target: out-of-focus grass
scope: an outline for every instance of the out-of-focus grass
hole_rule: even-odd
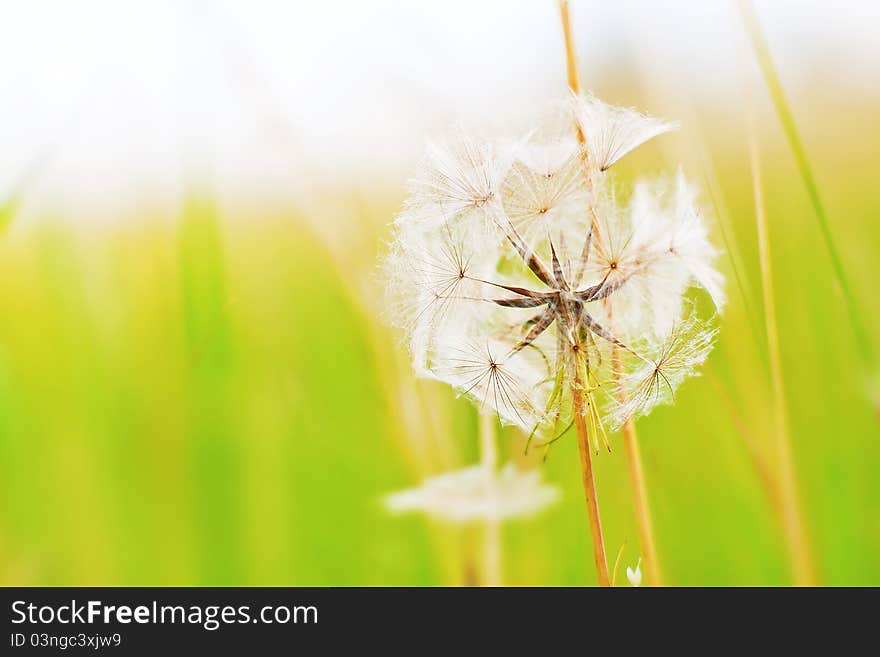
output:
[[[0,584],[455,584],[475,581],[481,533],[475,529],[453,529],[415,517],[390,517],[381,510],[381,496],[430,474],[477,459],[475,410],[441,386],[413,380],[394,333],[380,324],[377,286],[369,282],[376,251],[399,197],[366,200],[357,214],[330,218],[360,237],[343,248],[326,245],[309,231],[310,218],[283,211],[224,217],[210,196],[193,192],[176,222],[140,220],[109,227],[69,225],[47,216],[12,222],[0,239]],[[880,433],[860,374],[858,355],[803,186],[780,137],[768,130],[764,167],[783,360],[796,464],[824,584],[880,584]],[[782,584],[790,581],[781,536],[737,429],[709,376],[724,390],[762,449],[773,428],[766,363],[732,276],[728,275],[730,303],[706,377],[685,384],[674,407],[662,408],[638,424],[660,551],[669,582],[677,584]],[[872,292],[880,270],[880,190],[874,184],[880,156],[870,149],[871,109],[851,108],[830,137],[820,111],[802,126],[832,226],[873,341],[879,340],[880,297]],[[563,502],[540,518],[504,526],[504,581],[514,584],[592,584],[575,441],[564,440],[550,453],[545,475],[564,488]],[[720,198],[742,257],[745,280],[760,280],[745,144],[737,130],[711,132],[706,145],[718,174]],[[609,555],[626,542],[623,565],[636,562],[637,542],[622,448],[595,459]],[[500,439],[503,458],[522,459],[522,436],[507,428]],[[622,174],[665,166],[651,149]]]
[[[834,274],[845,304],[846,309],[863,361],[863,365],[869,376],[873,375],[872,369],[876,367],[873,345],[864,328],[860,308],[851,288],[848,275],[837,246],[809,159],[804,148],[791,107],[788,101],[759,21],[750,0],[741,0],[740,5],[741,13],[756,57],[799,172],[805,186],[820,229],[825,248],[831,261]]]

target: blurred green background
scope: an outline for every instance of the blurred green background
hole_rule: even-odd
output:
[[[347,197],[336,219],[350,234],[344,246],[324,244],[297,210],[255,211],[244,221],[227,215],[195,187],[182,201],[179,217],[107,227],[77,227],[47,218],[18,226],[13,216],[0,239],[0,578],[3,585],[198,584],[454,584],[479,582],[482,529],[449,527],[417,516],[390,517],[381,508],[384,493],[416,484],[423,476],[477,461],[476,414],[471,405],[438,384],[413,381],[397,335],[382,324],[382,299],[374,263],[403,192],[391,186],[387,195]],[[744,297],[725,257],[730,303],[723,317],[720,343],[702,377],[685,385],[675,404],[638,423],[660,552],[670,584],[785,584],[789,579],[780,533],[746,445],[750,439],[768,459],[772,424],[751,190],[743,127],[728,131],[707,130],[701,139],[709,156],[692,167],[705,186],[717,185],[715,203],[743,264]],[[770,113],[763,119],[764,165],[786,389],[799,480],[823,584],[880,584],[880,440],[851,334],[806,195]],[[826,117],[841,108],[810,108],[803,130],[841,249],[876,342],[880,243],[876,104],[854,109],[828,133]],[[503,578],[509,584],[585,584],[593,582],[575,441],[566,440],[550,453],[545,476],[564,489],[563,502],[537,518],[503,527]],[[633,564],[639,553],[622,448],[595,458],[609,558],[625,543],[623,564]],[[664,148],[655,144],[627,162],[619,177],[667,165]],[[522,460],[523,436],[506,429],[500,441],[504,458]],[[707,113],[692,128],[717,124]]]
[[[178,212],[145,211],[110,225],[67,221],[63,207],[21,220],[12,204],[3,207],[0,237],[0,585],[477,585],[484,581],[485,528],[458,527],[415,515],[390,516],[382,508],[383,495],[479,459],[475,408],[439,384],[414,379],[397,333],[386,326],[377,262],[389,237],[388,224],[404,199],[403,179],[365,188],[352,179],[350,186],[327,189],[309,206],[280,203],[225,206],[210,185],[192,184],[182,193]],[[682,131],[649,144],[614,168],[621,181],[682,166],[705,190],[703,201],[713,214],[730,301],[722,318],[720,340],[701,377],[684,384],[674,407],[662,407],[638,425],[660,556],[668,584],[682,585],[781,585],[791,583],[784,542],[760,468],[773,470],[773,419],[747,138],[746,103],[703,103],[665,97],[631,69],[592,84],[600,97],[683,120]],[[878,375],[865,376],[809,199],[763,88],[755,89],[786,395],[797,475],[821,584],[880,586],[880,416],[871,397]],[[869,90],[858,94],[816,94],[795,100],[794,111],[871,340],[880,345],[880,184],[880,99]],[[544,465],[537,454],[523,456],[524,436],[505,428],[498,443],[503,460],[544,469],[544,479],[562,488],[562,502],[538,517],[502,527],[502,582],[514,585],[594,584],[575,438],[562,439]],[[609,560],[622,549],[621,571],[640,556],[623,448],[613,435],[613,452],[594,458]]]

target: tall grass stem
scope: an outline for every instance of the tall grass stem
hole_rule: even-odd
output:
[[[795,161],[797,168],[805,186],[818,223],[824,244],[830,258],[835,278],[842,295],[866,375],[873,376],[876,368],[875,353],[867,332],[841,257],[835,242],[828,218],[811,165],[800,137],[795,120],[773,60],[768,44],[751,0],[739,0],[740,12],[754,52],[766,85]]]
[[[815,569],[811,547],[808,539],[794,467],[790,432],[785,401],[785,396],[771,264],[770,244],[763,190],[759,151],[754,121],[750,121],[749,146],[755,208],[766,331],[774,402],[774,444],[777,461],[781,519],[790,557],[795,584],[809,586],[816,583]]]

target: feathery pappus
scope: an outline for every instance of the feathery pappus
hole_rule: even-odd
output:
[[[573,408],[582,408],[596,437],[672,399],[678,386],[697,371],[710,352],[717,332],[712,321],[724,303],[723,280],[714,263],[718,253],[711,243],[705,215],[698,205],[697,191],[680,170],[675,176],[636,181],[624,200],[612,175],[613,165],[639,145],[674,128],[674,124],[629,109],[610,106],[591,95],[575,95],[555,106],[526,134],[507,139],[483,139],[459,133],[447,144],[431,143],[397,220],[384,271],[391,296],[391,319],[404,330],[416,373],[446,382],[488,411],[547,443],[560,436],[571,425]],[[697,313],[696,290],[702,288],[713,301],[714,311]]]

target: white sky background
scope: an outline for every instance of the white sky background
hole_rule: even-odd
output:
[[[58,206],[70,217],[113,219],[123,211],[165,198],[174,203],[187,180],[207,178],[225,194],[283,198],[337,182],[363,186],[382,179],[389,185],[412,169],[426,137],[457,121],[493,124],[528,114],[566,86],[561,36],[555,0],[420,0],[250,1],[0,0],[0,198],[30,171],[27,207]],[[740,92],[735,79],[743,60],[743,30],[734,5],[730,0],[572,0],[572,15],[585,84],[621,64],[639,67],[670,88],[716,101]],[[880,1],[765,0],[756,5],[787,87],[794,93],[814,85],[846,85],[877,95],[880,83]],[[818,82],[817,75],[836,73]]]

